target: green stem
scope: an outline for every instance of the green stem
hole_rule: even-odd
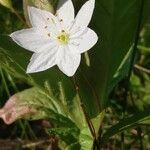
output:
[[[28,26],[26,22],[25,21],[13,7],[11,10],[11,11],[14,15],[15,14],[18,19],[27,27]]]
[[[0,69],[1,77],[2,77],[2,81],[6,91],[8,97],[12,96],[11,95],[9,90],[7,84],[4,74],[2,69]]]
[[[138,20],[137,29],[135,34],[135,38],[133,50],[131,60],[129,71],[129,73],[125,81],[124,86],[125,90],[123,104],[123,117],[122,115],[123,119],[125,117],[125,113],[127,105],[127,100],[129,88],[130,78],[133,70],[135,58],[137,53],[137,49],[138,51],[137,47],[139,39],[139,37],[141,29],[143,12],[144,4],[144,0],[141,0],[140,3],[139,13]],[[126,148],[124,146],[124,134],[122,131],[121,136],[121,141],[122,145],[121,143],[122,147],[121,145],[122,149]]]
[[[124,137],[125,137],[123,131],[121,134],[121,150],[125,150],[125,148]]]
[[[28,136],[26,132],[26,126],[20,119],[19,121],[19,125],[21,128],[21,132],[22,130],[21,134],[21,138],[29,139],[28,138]]]
[[[140,36],[139,37],[141,29],[142,24],[143,14],[144,4],[144,0],[140,0],[141,4],[140,3],[139,17],[137,18],[139,18],[136,32],[135,36],[135,40],[132,54],[131,62],[130,69],[128,77],[128,79],[130,79],[130,75],[131,76],[134,65],[134,61],[137,53],[138,47],[137,49],[138,45],[139,38]]]
[[[34,132],[31,127],[31,126],[28,121],[25,120],[25,123],[28,129],[30,134],[32,137],[33,138],[36,140],[37,138]]]
[[[140,143],[140,150],[141,150],[145,149],[143,147],[143,141],[142,137],[141,133],[142,135],[142,130],[140,126],[137,128],[137,131]],[[135,102],[132,94],[132,91],[130,91],[130,96],[131,102],[133,106],[134,112],[138,112],[136,108]]]
[[[87,113],[83,103],[82,102],[81,96],[80,95],[79,86],[77,82],[76,81],[75,77],[73,77],[73,81],[75,86],[75,88],[80,100],[80,104],[85,117],[85,119],[87,123],[90,130],[91,134],[92,135],[95,140],[96,138],[96,134],[95,129],[89,117],[88,113]]]
[[[143,150],[143,148],[144,150],[143,145],[142,132],[142,131],[141,127],[137,127],[139,128],[137,129],[139,138],[140,144],[140,150]]]
[[[10,82],[15,92],[19,92],[19,91],[13,79],[10,74],[8,74],[7,70],[6,72],[8,79]]]

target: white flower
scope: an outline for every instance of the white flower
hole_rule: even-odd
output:
[[[54,15],[49,12],[32,7],[28,7],[28,11],[29,17],[32,27],[33,28],[20,30],[15,32],[10,35],[13,40],[19,45],[24,48],[34,52],[27,68],[27,73],[31,73],[43,71],[56,65],[58,66],[60,70],[68,76],[73,76],[77,69],[80,63],[81,57],[81,53],[82,53],[92,48],[96,43],[98,39],[97,35],[94,31],[87,27],[91,19],[95,5],[95,0],[89,0],[82,6],[75,19],[74,8],[71,0],[60,0],[57,8],[56,15]]]

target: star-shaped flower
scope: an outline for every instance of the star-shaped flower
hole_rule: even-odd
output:
[[[56,65],[58,66],[60,70],[68,76],[73,76],[77,69],[80,63],[81,59],[81,53],[82,53],[92,48],[96,43],[98,39],[97,35],[94,31],[87,27],[92,17],[93,12],[95,5],[95,0],[89,0],[82,6],[75,19],[74,9],[73,4],[71,0],[60,0],[58,6],[57,10],[55,15],[47,11],[42,10],[34,7],[28,7],[28,11],[29,17],[32,27],[32,28],[20,30],[15,32],[10,35],[13,40],[19,45],[30,51],[34,52],[27,68],[27,73],[31,73],[43,71]]]

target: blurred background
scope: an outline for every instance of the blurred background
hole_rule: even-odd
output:
[[[150,22],[148,21],[141,30],[138,45],[138,52],[136,56],[136,62],[132,74],[130,81],[130,88],[128,96],[128,99],[125,103],[124,98],[124,81],[122,81],[116,86],[111,94],[110,99],[110,106],[107,110],[107,114],[102,125],[104,130],[108,128],[113,124],[117,123],[119,119],[121,119],[123,114],[128,116],[134,112],[148,108],[149,108],[150,104]],[[10,150],[19,149],[22,144],[24,149],[47,149],[49,144],[46,140],[51,137],[45,133],[44,128],[47,124],[46,120],[33,121],[19,120],[9,126],[5,124],[0,119],[0,150]],[[139,126],[135,128],[125,131],[123,135],[117,135],[110,139],[108,143],[104,147],[104,149],[112,150],[120,149],[121,144],[120,141],[120,137],[124,138],[125,143],[127,149],[136,150],[143,149],[147,150],[150,149],[150,135],[149,121],[145,121]],[[23,8],[22,5],[23,5],[21,0],[13,0],[13,6],[14,10],[9,9],[1,5],[0,6],[0,34],[9,34],[17,30],[21,29],[25,27],[24,20]],[[1,67],[2,63],[0,65],[0,107],[2,107],[8,98],[15,93],[23,90],[31,86],[27,82],[25,79],[20,77],[15,74],[10,74],[7,70],[7,68]],[[0,55],[1,62],[4,58]]]

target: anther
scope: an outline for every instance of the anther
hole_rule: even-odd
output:
[[[48,33],[49,38],[50,37],[50,33]]]

